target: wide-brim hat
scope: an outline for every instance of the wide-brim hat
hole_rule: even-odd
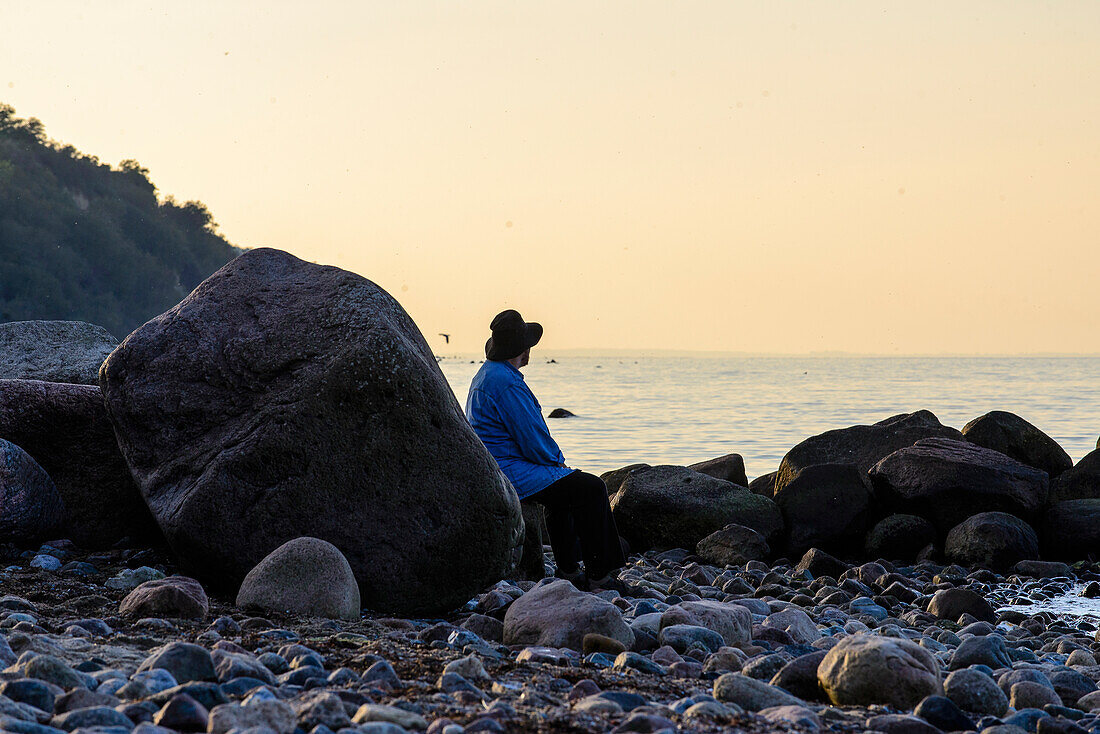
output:
[[[493,335],[485,343],[485,353],[488,360],[495,361],[504,361],[515,358],[539,342],[543,333],[543,327],[538,322],[525,322],[519,312],[509,309],[498,314],[489,325]]]

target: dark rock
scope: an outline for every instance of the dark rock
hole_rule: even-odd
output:
[[[280,544],[302,535],[324,539],[340,549],[354,570],[365,607],[410,612],[441,612],[455,608],[511,570],[523,534],[518,498],[468,423],[420,331],[396,301],[371,281],[337,268],[307,263],[279,250],[250,249],[208,278],[179,305],[142,326],[111,354],[101,370],[101,386],[122,453],[174,552],[198,575],[226,585],[241,581],[249,570]]]
[[[245,577],[236,599],[239,608],[341,619],[356,620],[360,615],[360,594],[353,572],[346,559],[334,545],[316,538],[300,537],[285,543],[268,555]]]
[[[1090,731],[1068,719],[1060,717],[1045,716],[1039,719],[1036,723],[1036,734],[1086,734]]]
[[[934,437],[962,439],[961,433],[954,429],[943,426],[933,414],[927,411],[918,411],[913,413],[896,415],[872,425],[862,425],[829,431],[809,438],[792,448],[783,459],[777,473],[775,488],[777,494],[807,467],[822,464],[853,464],[862,476],[876,463],[896,450],[910,446],[919,440]]]
[[[1003,716],[1008,707],[1008,698],[991,676],[976,668],[957,669],[949,675],[944,683],[945,695],[963,710],[981,715]]]
[[[138,672],[157,668],[166,670],[181,684],[194,681],[213,681],[217,678],[211,654],[207,650],[195,644],[182,642],[172,642],[161,648],[144,660],[138,668]]]
[[[984,597],[972,590],[963,588],[951,588],[937,591],[929,603],[928,612],[939,619],[944,619],[955,621],[964,614],[968,614],[981,621],[996,622],[994,610]]]
[[[53,536],[62,525],[64,508],[61,498],[51,478],[33,458],[18,446],[0,438],[0,538],[7,542],[18,543],[27,543]]]
[[[127,536],[149,540],[159,537],[159,531],[123,459],[98,386],[54,383],[31,380],[0,380],[0,436],[18,445],[35,459],[54,481],[65,510],[60,532],[83,547],[106,548]]]
[[[127,731],[131,729],[133,724],[126,716],[112,708],[106,707],[89,707],[68,712],[55,717],[51,722],[51,726],[70,732],[80,728],[103,727],[124,727]]]
[[[748,489],[753,493],[770,499],[774,498],[776,480],[778,476],[778,472],[771,472],[760,476],[748,483]]]
[[[966,731],[976,729],[975,725],[958,706],[946,697],[938,695],[925,697],[914,709],[914,714],[943,731]]]
[[[1048,510],[1040,527],[1041,550],[1045,558],[1049,560],[1057,559],[1072,562],[1094,556],[1100,555],[1100,499],[1082,499],[1056,503]]]
[[[912,446],[894,452],[872,467],[870,474],[876,497],[886,509],[920,516],[931,520],[939,532],[944,533],[970,516],[986,511],[1008,512],[1026,520],[1041,510],[1047,499],[1049,483],[1046,473],[1020,463],[1000,453],[962,441],[938,438],[919,441]]]
[[[949,665],[950,671],[959,670],[974,665],[985,665],[994,670],[1011,666],[1012,659],[1001,636],[994,634],[983,636],[975,636],[964,639],[954,652]]]
[[[55,699],[63,693],[63,689],[58,686],[39,680],[26,678],[8,681],[0,683],[0,695],[17,702],[27,704],[46,712],[53,712]]]
[[[1051,503],[1079,499],[1091,499],[1100,498],[1100,450],[1095,450],[1086,455],[1075,465],[1064,472],[1051,482]]]
[[[575,414],[568,410],[563,408],[555,408],[549,413],[547,417],[557,419],[562,418],[575,417]]]
[[[748,482],[743,457],[739,454],[733,453],[687,466],[690,469],[744,487],[748,487]]]
[[[837,579],[852,566],[817,548],[807,550],[795,568],[794,573],[799,574],[807,571],[815,578],[823,576],[829,576]]]
[[[993,411],[969,422],[961,431],[966,440],[976,445],[1002,453],[1022,463],[1045,472],[1053,479],[1072,466],[1072,461],[1068,454],[1052,439],[1033,425],[1019,416],[1005,411]]]
[[[618,492],[628,475],[636,469],[650,468],[650,465],[642,463],[628,465],[605,473],[600,477],[605,483],[609,497]]]
[[[148,700],[160,706],[171,700],[175,695],[183,693],[191,697],[209,710],[221,704],[226,704],[228,700],[220,685],[211,682],[199,681],[193,681],[176,686],[154,694]]]
[[[860,548],[868,524],[871,496],[858,469],[852,464],[823,464],[805,467],[775,493],[774,501],[781,511],[787,531],[786,546],[788,554],[797,555],[812,547],[818,547],[829,551],[842,553]]]
[[[119,609],[121,615],[131,617],[168,617],[188,619],[205,619],[209,609],[209,601],[199,581],[183,576],[172,576],[164,579],[156,579],[142,583],[127,595],[121,603]]]
[[[762,560],[770,555],[770,549],[763,536],[751,528],[735,524],[731,524],[701,539],[696,547],[696,554],[708,563],[716,566],[741,565],[752,560]]]
[[[1029,560],[1021,560],[1013,566],[1012,572],[1019,575],[1042,579],[1060,577],[1074,577],[1075,575],[1071,567],[1062,562]]]
[[[914,515],[894,514],[879,521],[867,535],[864,546],[866,555],[871,558],[910,561],[914,560],[923,549],[936,541],[936,529],[928,520]]]
[[[1021,560],[1035,560],[1039,554],[1038,539],[1033,529],[1026,523],[1015,516],[1000,512],[986,512],[972,516],[953,528],[946,536],[945,553],[949,561],[968,567],[981,567],[999,571],[1005,571]]]
[[[55,698],[53,710],[57,715],[78,709],[98,706],[115,707],[121,703],[120,699],[115,696],[82,688],[77,688]]]
[[[103,327],[81,321],[21,321],[0,324],[0,379],[19,379],[97,385],[99,367],[119,342]]]
[[[706,536],[730,524],[744,525],[758,531],[768,542],[782,530],[783,524],[779,511],[771,501],[749,492],[746,488],[682,467],[657,466],[635,470],[629,474],[611,504],[619,531],[636,551],[654,548],[693,548]]]
[[[1050,679],[1055,691],[1066,707],[1073,707],[1084,696],[1097,690],[1096,684],[1089,678],[1077,670],[1060,670],[1050,674]]]
[[[547,576],[543,549],[545,533],[545,511],[542,505],[534,502],[525,501],[521,503],[521,508],[525,531],[521,559],[517,570],[520,578],[537,581]]]
[[[817,670],[821,662],[825,657],[828,651],[822,650],[796,657],[781,668],[770,681],[771,685],[779,687],[804,700],[811,701],[828,701],[827,697],[821,689],[818,681]]]
[[[152,721],[155,725],[183,732],[198,732],[206,730],[209,713],[207,709],[194,699],[186,694],[176,694],[157,712]]]

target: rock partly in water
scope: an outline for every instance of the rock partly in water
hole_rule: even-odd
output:
[[[690,469],[744,487],[749,486],[743,457],[739,454],[732,453],[726,455],[687,466]]]
[[[845,638],[829,650],[818,669],[819,684],[835,705],[857,705],[888,704],[901,709],[910,709],[927,696],[942,692],[939,663],[931,653],[909,640],[862,634]]]
[[[342,619],[358,619],[360,615],[360,593],[353,573],[344,555],[332,544],[316,538],[302,537],[287,542],[268,555],[245,577],[236,599],[237,606],[243,608]]]
[[[769,542],[783,529],[782,517],[773,502],[731,483],[678,466],[657,466],[637,469],[629,474],[614,497],[611,504],[619,531],[636,551],[652,548],[694,548],[701,539],[730,524],[740,524],[754,529]]]
[[[23,380],[0,380],[0,436],[20,446],[42,466],[54,481],[65,508],[61,532],[81,546],[106,549],[124,537],[149,540],[158,538],[160,533],[118,448],[117,440],[103,403],[102,392],[98,386]]]
[[[1005,454],[1019,462],[1045,472],[1052,479],[1072,467],[1072,459],[1054,440],[1020,416],[1004,411],[992,411],[969,422],[962,430],[962,434],[970,443]]]
[[[563,418],[575,417],[575,414],[568,410],[563,408],[555,408],[548,414],[548,418],[558,419]]]
[[[695,549],[697,554],[707,562],[716,566],[742,565],[751,560],[762,560],[769,555],[770,549],[763,536],[751,528],[735,524],[730,524],[700,540]]]
[[[176,307],[143,325],[110,355],[100,374],[104,397],[123,454],[167,540],[188,569],[217,585],[237,584],[265,556],[288,540],[305,535],[324,539],[342,550],[356,575],[365,607],[426,614],[453,609],[512,569],[523,535],[518,498],[468,423],[422,334],[397,302],[374,283],[341,269],[311,264],[275,249],[249,250],[213,274]]]
[[[784,456],[777,473],[774,492],[778,493],[807,467],[822,464],[853,464],[862,476],[876,463],[896,450],[910,446],[922,439],[937,437],[962,439],[962,434],[955,429],[943,426],[932,412],[922,410],[913,413],[896,415],[872,425],[861,425],[829,431],[806,439],[794,447]]]
[[[945,554],[950,561],[967,567],[976,566],[1004,572],[1020,561],[1037,559],[1039,552],[1038,539],[1034,531],[1028,524],[1016,517],[1002,512],[986,512],[972,516],[953,528],[948,533],[945,544]]]
[[[877,523],[866,536],[864,547],[868,557],[895,560],[912,561],[927,547],[936,542],[936,529],[928,520],[914,515],[894,514],[884,518]]]
[[[800,555],[808,549],[814,547],[841,554],[861,548],[870,515],[871,494],[856,466],[849,464],[823,464],[805,467],[798,474],[775,493],[774,501],[782,513],[786,529],[786,550],[791,557]]]
[[[119,342],[103,327],[81,321],[22,321],[0,324],[0,379],[40,380],[50,382],[97,385],[100,366]]]
[[[510,645],[524,645],[582,650],[585,635],[595,633],[619,641],[628,649],[634,645],[634,633],[623,619],[621,610],[613,604],[594,595],[579,591],[568,581],[557,579],[541,582],[510,605],[504,617],[504,643]]]
[[[187,619],[204,619],[209,612],[209,602],[206,594],[200,583],[194,579],[182,576],[174,576],[166,578],[147,581],[138,586],[125,597],[119,607],[119,614],[129,617],[169,617]]]
[[[942,534],[969,517],[984,511],[1002,511],[1027,519],[1035,516],[1046,504],[1049,488],[1047,473],[1020,463],[999,452],[977,446],[964,441],[937,438],[923,440],[889,455],[869,470],[876,498],[883,506],[896,512],[918,515],[930,520]]]
[[[28,453],[10,441],[0,439],[0,537],[6,542],[21,543],[44,539],[53,535],[63,526],[64,505],[54,483],[46,472]]]

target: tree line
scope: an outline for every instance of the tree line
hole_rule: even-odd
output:
[[[208,208],[199,201],[178,202],[171,196],[160,198],[147,170],[134,160],[123,160],[116,168],[47,137],[40,120],[17,118],[12,106],[0,103],[0,322],[42,319],[82,320],[102,325],[120,339],[148,320],[176,304],[211,273],[241,252],[217,232],[217,226]]]

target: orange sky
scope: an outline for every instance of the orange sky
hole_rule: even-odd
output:
[[[1100,352],[1100,207],[1100,2],[747,3],[731,2],[401,2],[212,2],[6,2],[0,12],[0,100],[44,121],[48,134],[109,162],[139,159],[163,194],[207,202],[229,240],[244,246],[273,246],[362,273],[397,295],[438,349],[436,331],[452,333],[452,351],[480,350],[492,314],[510,306],[545,324],[547,348],[650,348],[776,352],[831,350],[884,353]]]

